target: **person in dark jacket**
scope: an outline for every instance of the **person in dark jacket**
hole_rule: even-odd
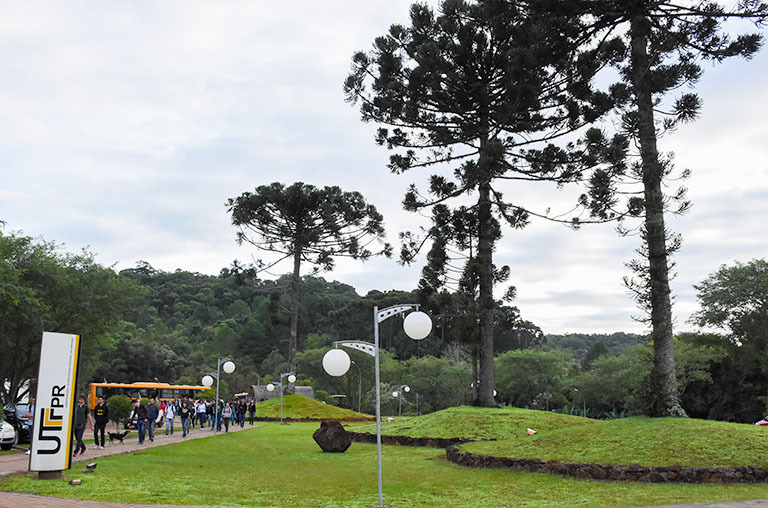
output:
[[[94,441],[96,449],[105,447],[105,429],[109,419],[109,414],[108,407],[105,402],[103,397],[98,397],[97,405],[93,408],[94,428]]]
[[[147,428],[150,442],[154,442],[155,427],[157,420],[159,416],[159,409],[156,404],[154,398],[151,398],[147,407],[148,415],[148,419]]]
[[[145,439],[147,425],[149,418],[149,414],[147,406],[146,406],[141,403],[141,399],[139,399],[134,402],[135,411],[136,415],[138,434],[138,444],[143,444]]]
[[[248,405],[249,423],[251,425],[253,425],[255,417],[255,415],[256,405],[254,400],[251,400]]]
[[[244,399],[240,399],[236,404],[237,421],[242,429],[244,427],[245,421],[245,416],[247,405]]]
[[[83,441],[83,435],[87,423],[90,423],[93,428],[93,422],[89,408],[85,403],[85,395],[79,395],[78,400],[73,412],[73,429],[76,445],[73,456],[81,455],[86,451],[86,447]]]

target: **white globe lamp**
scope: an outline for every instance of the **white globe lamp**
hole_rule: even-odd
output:
[[[322,365],[325,372],[331,376],[338,377],[344,375],[349,369],[351,365],[351,361],[349,355],[344,351],[340,349],[331,349],[323,356]]]
[[[420,311],[416,311],[408,314],[405,318],[403,325],[405,333],[413,340],[421,340],[427,337],[431,331],[432,327],[432,322],[428,315]]]
[[[404,391],[407,393],[411,391],[409,390],[411,390],[409,386],[405,386],[404,389]]]
[[[205,375],[202,379],[202,384],[207,387],[211,387],[214,381],[213,377],[209,375]]]
[[[392,394],[393,398],[397,398],[399,394],[399,392],[397,391],[393,391]]]
[[[289,383],[295,383],[296,379],[296,376],[292,374],[287,377]]]
[[[272,392],[274,391],[275,387],[275,385],[271,383],[269,383],[266,388],[267,388],[267,391]]]
[[[222,369],[223,369],[225,373],[232,373],[235,369],[235,364],[231,361],[227,361],[222,365]]]

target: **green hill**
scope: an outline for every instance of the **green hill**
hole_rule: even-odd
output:
[[[504,439],[512,435],[521,437],[527,435],[527,428],[546,430],[598,424],[599,421],[580,417],[533,410],[514,408],[481,408],[462,406],[447,409],[422,416],[382,421],[382,433],[389,435],[404,435],[414,437],[452,438],[457,437],[474,440],[491,439]],[[375,424],[351,424],[346,426],[348,430],[358,432],[375,432]]]
[[[372,418],[369,415],[325,404],[301,395],[293,394],[283,396],[283,417],[293,419],[324,419],[355,420]],[[280,418],[280,398],[276,397],[257,404],[255,413],[257,418]]]
[[[495,439],[462,445],[462,450],[484,455],[502,457],[531,458],[569,462],[594,462],[608,464],[638,464],[649,466],[683,465],[712,467],[745,465],[768,466],[768,428],[734,423],[682,418],[657,418],[637,417],[602,421],[532,410],[513,408],[494,409],[458,407],[419,417],[383,422],[382,433],[389,435],[406,435],[416,437],[463,437],[469,439]],[[348,430],[362,432],[375,432],[375,425],[347,425]],[[528,435],[527,428],[537,431],[534,435]]]

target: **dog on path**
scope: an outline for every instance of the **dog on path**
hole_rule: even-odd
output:
[[[123,432],[108,432],[108,433],[110,444],[114,444],[115,440],[120,442],[120,444],[124,444],[124,438],[128,435],[130,431],[127,430]]]

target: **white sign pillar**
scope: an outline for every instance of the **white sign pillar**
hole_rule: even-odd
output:
[[[73,413],[76,401],[76,388],[80,349],[80,335],[48,332],[44,332],[42,339],[32,442],[30,456],[29,470],[39,472],[39,478],[61,478],[61,471],[71,467],[72,425]]]

